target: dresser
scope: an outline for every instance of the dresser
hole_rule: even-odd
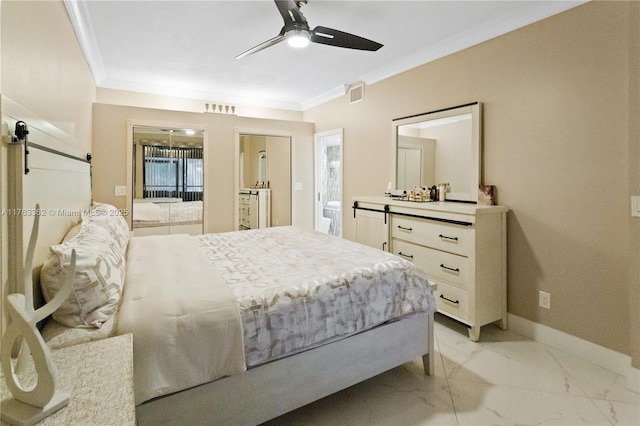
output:
[[[434,294],[439,312],[469,326],[469,336],[472,341],[479,341],[481,326],[497,321],[499,326],[504,329],[507,325],[506,238],[506,222],[507,208],[500,206],[489,206],[452,202],[429,202],[419,203],[374,196],[370,197],[355,197],[353,208],[356,225],[356,241],[374,247],[391,252],[420,266],[427,274],[431,283],[438,287]]]
[[[72,346],[52,351],[52,357],[59,374],[59,390],[70,396],[70,401],[68,405],[37,423],[39,425],[132,425],[136,425],[133,376],[133,357],[132,334],[127,334],[102,340]],[[23,373],[17,374],[23,385],[34,383],[37,377],[32,368],[26,368]],[[8,390],[4,377],[0,377],[0,393],[3,403],[13,398]],[[4,375],[0,368],[0,376]],[[2,426],[8,424],[3,421]]]
[[[262,228],[270,227],[271,217],[270,218],[271,208],[271,189],[240,189],[239,194],[239,229],[242,230]]]

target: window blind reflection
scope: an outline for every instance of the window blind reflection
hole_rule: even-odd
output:
[[[173,148],[147,145],[143,145],[143,165],[144,169],[143,176],[143,198],[180,198],[184,201],[201,201],[203,197],[203,161],[202,148],[187,148],[177,147]]]

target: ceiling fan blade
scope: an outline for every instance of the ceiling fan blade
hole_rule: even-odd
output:
[[[296,24],[306,24],[306,20],[302,14],[298,5],[295,0],[274,0],[279,11],[284,21],[286,29],[288,29]]]
[[[318,26],[311,33],[311,41],[317,43],[340,47],[361,50],[372,51],[376,51],[382,47],[383,45],[374,41],[348,33],[326,27]]]
[[[242,53],[235,57],[235,59],[239,59],[245,57],[262,50],[275,45],[281,42],[286,38],[283,30],[279,35],[256,46]]]

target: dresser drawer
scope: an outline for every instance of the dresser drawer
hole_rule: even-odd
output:
[[[434,294],[437,306],[439,312],[445,313],[461,320],[468,321],[469,319],[469,295],[467,290],[458,287],[435,279],[431,279],[433,284],[437,284],[437,288]]]
[[[248,204],[250,200],[250,194],[240,193],[239,196],[239,202],[242,203],[246,203]]]
[[[392,238],[396,238],[434,248],[452,253],[468,256],[473,253],[475,229],[463,225],[449,224],[425,219],[413,218],[391,215],[391,232]]]
[[[240,225],[246,227],[246,228],[250,228],[250,216],[249,211],[250,213],[248,206],[246,207],[241,206],[239,210],[240,210]]]
[[[426,273],[434,277],[468,288],[472,281],[471,273],[469,265],[469,258],[429,248],[393,238],[392,243],[392,249],[393,253],[412,261],[417,265],[424,269]]]

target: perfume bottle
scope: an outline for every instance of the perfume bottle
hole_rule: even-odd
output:
[[[430,188],[429,197],[430,201],[437,201],[438,199],[437,189],[435,185],[434,185]]]
[[[389,182],[386,189],[385,196],[390,197],[391,195],[392,188],[392,184],[393,183]]]
[[[438,200],[441,201],[445,201],[446,199],[446,195],[448,183],[440,183],[438,187]]]

